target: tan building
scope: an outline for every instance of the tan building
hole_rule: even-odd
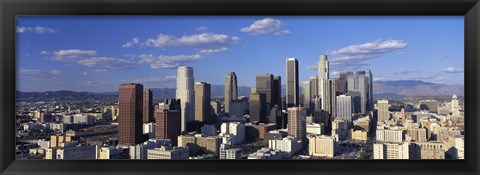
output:
[[[351,132],[351,139],[354,140],[367,141],[368,139],[367,132],[364,130],[356,130],[352,129],[350,130]]]
[[[425,128],[412,128],[414,129],[409,129],[408,128],[407,133],[410,137],[411,142],[412,141],[419,142],[427,142],[427,132]]]
[[[196,82],[194,86],[195,96],[195,121],[202,122],[210,123],[214,121],[210,120],[212,119],[211,112],[211,85],[207,83],[203,82]]]
[[[321,135],[311,135],[308,137],[309,143],[309,155],[313,156],[326,157],[332,158],[334,157],[335,143],[334,138],[329,136]]]
[[[402,143],[375,143],[373,146],[374,159],[409,159],[409,146],[408,142],[404,142]]]
[[[306,143],[306,112],[305,108],[301,107],[291,107],[289,108],[288,109],[288,134],[294,136],[297,140],[301,141],[304,146],[308,145]]]
[[[178,136],[178,146],[181,147],[188,147],[190,152],[190,156],[195,156],[201,154],[218,154],[221,140],[222,139],[217,136],[204,136],[201,134],[197,134],[193,135],[184,135]]]
[[[378,100],[377,104],[378,106],[378,119],[379,123],[381,121],[389,120],[390,118],[390,114],[388,108],[388,100]]]
[[[175,160],[188,159],[189,157],[189,148],[182,147],[178,147],[171,149],[166,148],[168,147],[163,146],[160,148],[152,149],[148,149],[147,152],[147,159],[166,159]]]
[[[56,147],[60,146],[61,143],[68,142],[72,141],[72,137],[70,136],[53,135],[52,134],[50,141],[50,147]]]
[[[439,142],[414,142],[410,144],[410,159],[445,159],[445,148],[443,144]]]

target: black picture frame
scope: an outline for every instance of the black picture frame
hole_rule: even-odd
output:
[[[0,30],[1,45],[0,50],[1,57],[0,65],[0,174],[183,174],[336,174],[473,174],[479,174],[480,170],[479,153],[480,146],[479,119],[479,88],[480,28],[480,5],[477,0],[274,0],[133,0],[0,0],[1,19]],[[16,15],[410,15],[455,15],[464,16],[465,22],[465,151],[465,160],[370,160],[366,161],[356,160],[280,160],[276,161],[242,160],[206,160],[202,161],[174,160],[163,161],[159,160],[105,160],[83,161],[49,160],[15,160],[15,91],[15,77],[16,73],[15,58],[15,34],[16,30],[15,19]]]

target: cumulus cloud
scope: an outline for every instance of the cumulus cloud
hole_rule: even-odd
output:
[[[21,26],[17,26],[16,28],[16,32],[18,33],[22,33],[31,32],[40,34],[47,33],[56,33],[56,30],[48,27],[41,26],[29,27]]]
[[[178,47],[183,48],[190,48],[198,50],[218,50],[224,48],[228,48],[230,44],[238,42],[240,38],[236,36],[231,37],[225,34],[203,33],[199,33],[201,34],[185,35],[178,37],[174,36],[165,34],[160,34],[155,38],[150,38],[141,43],[142,45],[151,47],[164,48]]]
[[[452,67],[448,67],[444,69],[441,71],[448,74],[461,73],[463,72],[463,69]]]
[[[134,38],[130,41],[122,45],[123,48],[128,48],[133,47],[133,46],[138,44],[140,43],[140,39],[136,37]]]
[[[248,33],[252,35],[272,34],[277,35],[281,35],[288,34],[291,32],[288,30],[283,29],[284,23],[281,21],[276,19],[270,18],[263,18],[265,19],[254,21],[250,26],[241,28],[240,31],[243,32]]]
[[[73,49],[68,50],[60,50],[52,52],[51,61],[68,62],[75,63],[89,67],[94,67],[94,66],[98,67],[111,68],[132,68],[136,67],[136,63],[128,60],[122,59],[103,57],[98,57],[96,50],[87,50]]]
[[[152,54],[143,54],[138,56],[141,60],[140,63],[146,63],[150,64],[150,67],[154,69],[155,69],[176,68],[182,64],[183,63],[189,62],[201,59],[201,57],[199,54],[185,55],[162,55],[156,56]]]

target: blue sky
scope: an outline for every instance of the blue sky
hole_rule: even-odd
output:
[[[394,80],[421,80],[429,82],[448,84],[464,84],[464,25],[463,16],[395,17],[379,17],[369,16],[357,17],[313,16],[243,16],[204,17],[198,16],[136,16],[126,17],[64,16],[36,17],[25,16],[17,18],[17,89],[23,91],[69,90],[99,92],[114,91],[118,90],[118,85],[127,82],[138,82],[149,88],[175,87],[176,66],[193,66],[196,81],[201,81],[221,85],[227,72],[233,71],[237,73],[239,85],[255,87],[255,74],[268,73],[281,76],[285,84],[285,58],[292,57],[298,58],[300,78],[302,81],[316,75],[316,65],[321,53],[327,54],[330,62],[330,77],[338,77],[338,72],[371,69],[375,81]]]

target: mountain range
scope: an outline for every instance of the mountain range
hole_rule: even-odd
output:
[[[374,81],[373,86],[374,96],[379,97],[401,97],[424,96],[440,96],[456,94],[459,96],[464,96],[464,85],[450,85],[433,83],[416,80],[399,80],[397,81]],[[93,101],[116,100],[118,92],[104,92],[100,93],[88,92],[81,92],[67,91],[61,90],[63,91],[32,92],[24,92],[16,91],[17,101],[22,102],[51,101]],[[159,100],[167,98],[175,98],[175,88],[153,88],[152,91],[154,100]],[[223,98],[224,94],[224,85],[211,85],[211,94],[212,98]],[[246,86],[238,86],[238,96],[249,96],[251,88]],[[282,95],[285,95],[286,87],[284,84],[282,87]]]

